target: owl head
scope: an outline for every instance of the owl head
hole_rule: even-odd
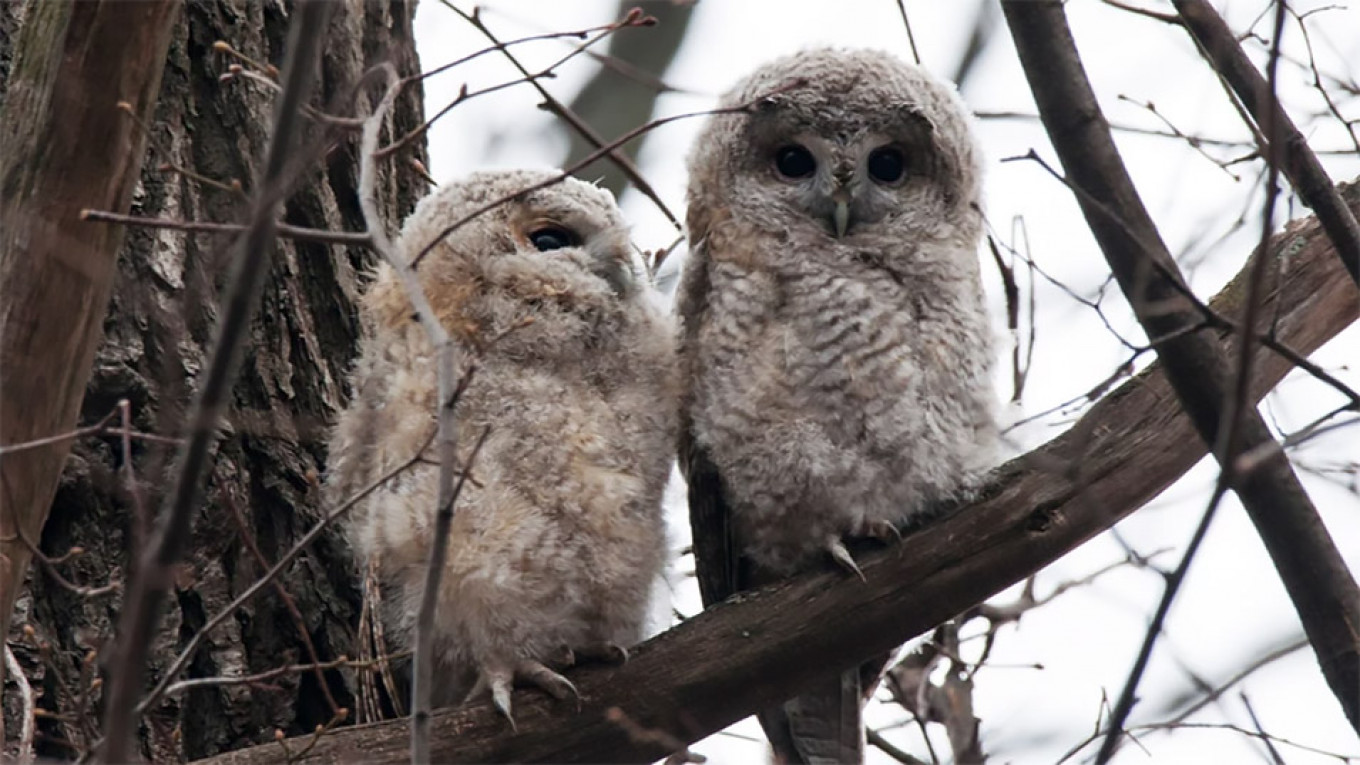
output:
[[[922,238],[946,237],[979,230],[980,171],[967,112],[951,86],[888,53],[870,50],[820,48],[773,60],[748,75],[723,97],[722,106],[735,106],[758,99],[749,111],[715,115],[695,143],[691,159],[690,199],[741,200],[722,214],[743,217],[743,222],[775,233],[846,240],[863,231],[886,229]]]
[[[411,257],[440,235],[444,228],[492,202],[509,198],[506,202],[486,211],[443,238],[419,266],[423,278],[438,281],[440,272],[465,270],[466,265],[487,266],[497,259],[526,259],[538,268],[553,264],[597,278],[622,297],[633,293],[637,285],[633,254],[625,221],[610,192],[571,177],[531,191],[523,191],[555,178],[559,173],[549,170],[478,171],[423,198],[404,225],[399,247]]]

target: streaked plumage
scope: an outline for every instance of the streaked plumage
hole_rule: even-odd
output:
[[[691,512],[698,577],[707,604],[741,589],[833,560],[854,569],[842,539],[860,536],[890,537],[904,521],[970,488],[993,459],[994,425],[989,326],[979,279],[980,166],[966,111],[950,86],[884,52],[819,48],[772,61],[745,78],[723,98],[723,105],[738,105],[772,92],[749,113],[715,115],[696,142],[689,161],[690,255],[676,300],[683,327],[681,357],[685,388],[681,455],[691,486]],[[842,761],[862,756],[859,679],[848,675],[761,717],[778,757],[790,761]]]

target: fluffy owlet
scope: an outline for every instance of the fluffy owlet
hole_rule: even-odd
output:
[[[641,638],[652,584],[663,568],[666,548],[660,502],[675,444],[678,385],[672,326],[634,265],[624,222],[609,193],[570,178],[496,207],[446,237],[419,265],[419,278],[436,314],[477,369],[456,407],[461,471],[480,432],[490,429],[456,506],[437,605],[435,701],[444,706],[489,689],[497,707],[510,716],[512,684],[534,684],[560,697],[575,691],[556,669],[580,656],[619,656]],[[330,449],[329,488],[334,499],[344,498],[412,456],[436,428],[436,384],[432,349],[393,270],[384,263],[361,303],[364,334],[353,377],[353,400],[336,425]],[[383,619],[394,649],[411,645],[436,511],[438,458],[430,446],[426,460],[384,484],[354,509],[347,533],[363,560],[376,556],[389,608]],[[548,171],[480,172],[425,197],[405,224],[396,248],[410,259],[448,225],[483,205],[548,179]]]
[[[705,602],[832,560],[857,573],[844,538],[894,535],[901,524],[939,501],[963,494],[990,464],[995,436],[990,368],[990,328],[979,278],[980,161],[965,109],[951,87],[883,52],[820,48],[772,61],[749,75],[723,98],[724,107],[759,99],[750,111],[715,115],[698,138],[689,160],[688,219],[691,251],[677,299],[682,331],[683,413],[681,459],[688,477],[697,574]],[[777,758],[784,762],[844,762],[863,758],[860,673],[851,672],[760,716]]]

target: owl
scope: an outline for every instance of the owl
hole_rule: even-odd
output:
[[[460,471],[469,474],[456,506],[437,600],[434,697],[441,707],[489,691],[495,706],[511,720],[513,684],[535,685],[561,698],[575,693],[559,670],[579,657],[622,657],[642,636],[651,587],[667,556],[660,502],[675,450],[679,386],[673,324],[636,267],[623,219],[609,192],[570,178],[501,204],[445,237],[418,266],[419,279],[437,317],[476,370],[455,406]],[[425,459],[378,488],[353,509],[346,533],[360,557],[376,562],[384,587],[386,633],[400,648],[411,646],[436,514],[438,460],[428,438],[437,426],[434,352],[393,269],[384,263],[360,303],[363,334],[352,380],[353,400],[337,421],[330,445],[329,491],[334,499],[345,498],[425,448]],[[411,259],[448,225],[484,205],[550,179],[549,171],[480,172],[422,199],[394,246]],[[470,452],[483,430],[486,437],[474,460]]]
[[[688,481],[697,575],[706,604],[741,590],[833,561],[858,575],[846,538],[893,538],[901,526],[942,501],[966,494],[992,462],[996,436],[990,338],[977,252],[983,229],[979,156],[966,110],[952,87],[884,52],[827,48],[806,51],[761,65],[723,97],[724,107],[752,103],[751,109],[712,116],[689,154],[688,223],[691,249],[676,299],[681,322],[682,409],[681,460]],[[851,761],[863,758],[860,710],[866,680],[851,672],[760,716],[778,760],[786,762]]]

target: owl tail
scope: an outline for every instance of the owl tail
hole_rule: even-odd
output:
[[[777,707],[771,707],[759,713],[758,718],[771,745],[773,761],[779,765],[834,765],[863,762],[865,743],[861,712],[863,699],[860,672],[853,670],[818,682],[816,686]]]

